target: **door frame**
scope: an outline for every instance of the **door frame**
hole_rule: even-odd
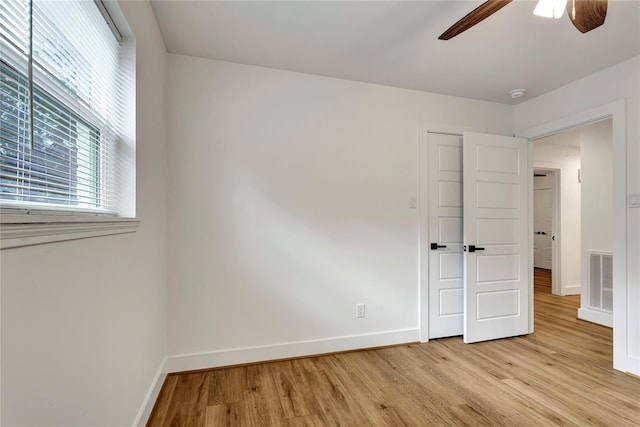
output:
[[[553,204],[552,213],[552,240],[552,294],[560,296],[563,295],[562,290],[562,266],[561,243],[562,239],[561,232],[561,211],[562,207],[561,202],[561,170],[560,166],[553,162],[539,161],[534,160],[533,165],[534,170],[552,171],[554,175]],[[535,151],[535,143],[534,145],[534,153]]]
[[[428,133],[436,133],[462,136],[463,132],[469,132],[486,133],[486,129],[482,128],[476,128],[446,124],[424,122],[419,124],[418,129],[419,134],[418,143],[419,162],[418,167],[419,175],[418,180],[419,204],[419,269],[418,273],[419,281],[419,304],[418,308],[419,318],[419,338],[420,342],[424,343],[429,341],[429,317],[428,313],[429,305],[429,251],[427,248],[430,236],[428,226],[428,176],[429,172],[428,167]]]
[[[581,112],[522,131],[518,136],[534,140],[592,123],[611,118],[612,122],[612,138],[614,167],[613,180],[614,184],[613,203],[613,220],[614,224],[613,249],[614,254],[613,265],[613,296],[614,302],[613,325],[613,366],[615,370],[634,372],[634,367],[630,365],[627,342],[627,235],[627,164],[626,160],[627,146],[627,107],[625,98]]]

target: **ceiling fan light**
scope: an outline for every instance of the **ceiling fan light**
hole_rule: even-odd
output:
[[[540,16],[542,17],[558,19],[562,17],[566,8],[567,0],[539,0],[534,11],[534,15]]]

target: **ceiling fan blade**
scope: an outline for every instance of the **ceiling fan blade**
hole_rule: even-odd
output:
[[[582,33],[588,32],[604,24],[607,12],[608,0],[569,0],[567,3],[567,11],[570,19],[574,26]],[[573,9],[575,4],[575,14],[574,16]]]
[[[458,21],[442,34],[438,39],[443,40],[448,40],[467,30],[490,16],[511,2],[513,0],[488,0]]]

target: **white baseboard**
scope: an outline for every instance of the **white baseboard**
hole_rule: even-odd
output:
[[[314,355],[328,353],[415,342],[419,342],[419,329],[409,329],[354,336],[350,336],[316,340],[303,341],[263,346],[241,348],[170,356],[168,358],[168,372],[179,372],[249,363]]]
[[[168,359],[165,357],[157,371],[144,399],[133,424],[133,427],[142,427],[146,425],[150,416],[168,372],[167,368],[168,366]]]
[[[586,308],[579,308],[578,313],[578,318],[584,320],[595,323],[612,328],[613,328],[613,316],[612,314]]]
[[[640,358],[631,356],[627,356],[625,373],[626,372],[632,374],[636,376],[640,377]]]
[[[577,285],[565,286],[563,290],[562,289],[562,294],[563,296],[572,295],[577,295],[581,294],[581,285]]]

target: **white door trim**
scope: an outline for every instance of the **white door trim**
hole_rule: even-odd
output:
[[[429,270],[428,266],[429,260],[428,245],[429,241],[428,216],[428,133],[437,133],[458,135],[462,136],[463,132],[469,132],[486,133],[486,129],[437,123],[421,122],[418,127],[419,179],[418,187],[419,189],[419,268],[418,275],[419,281],[418,285],[419,291],[419,305],[418,309],[419,315],[420,342],[428,342],[429,338],[429,319],[428,312],[429,302],[428,298],[429,282]]]
[[[637,372],[637,366],[632,366],[632,357],[628,354],[627,337],[627,232],[627,168],[626,164],[627,142],[626,137],[627,131],[626,100],[622,99],[617,101],[528,129],[522,132],[519,136],[535,140],[557,133],[608,118],[612,118],[613,148],[614,169],[613,178],[614,183],[613,206],[614,237],[613,250],[614,254],[613,265],[614,296],[613,333],[613,368],[625,372]]]

